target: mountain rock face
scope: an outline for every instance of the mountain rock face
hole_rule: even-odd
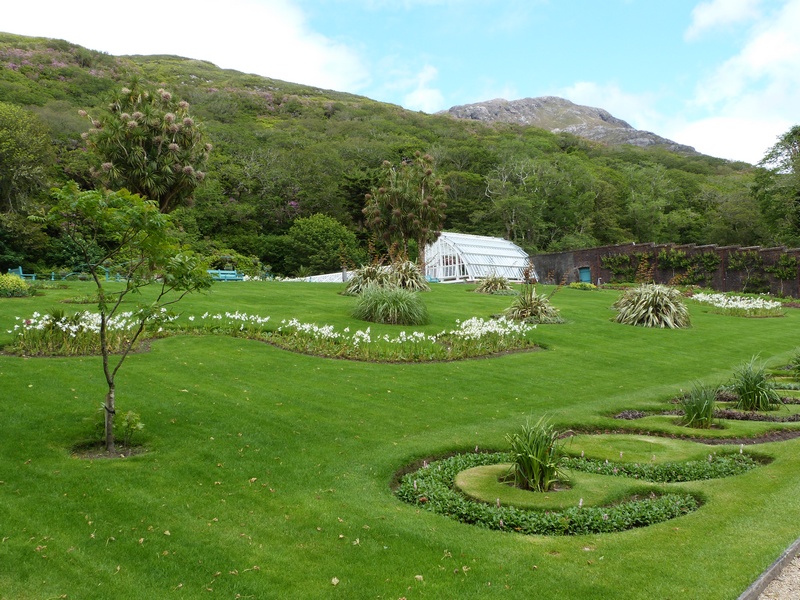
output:
[[[647,131],[637,130],[625,121],[615,117],[603,109],[574,104],[570,101],[559,97],[547,96],[510,101],[499,99],[465,105],[452,107],[443,113],[459,119],[468,119],[486,122],[502,122],[533,126],[556,132],[567,132],[580,137],[610,145],[628,144],[643,147],[658,146],[674,152],[686,154],[697,154],[694,148],[680,144]]]

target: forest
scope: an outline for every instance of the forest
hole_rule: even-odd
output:
[[[122,90],[147,90],[174,106],[191,137],[174,144],[171,164],[158,167],[182,170],[181,193],[161,202],[179,228],[185,244],[210,259],[211,266],[285,275],[320,273],[369,260],[383,245],[364,217],[365,197],[384,184],[385,165],[400,165],[421,153],[429,157],[435,177],[445,191],[443,230],[506,237],[533,254],[628,242],[686,243],[754,246],[800,246],[800,171],[797,166],[800,127],[791,128],[757,166],[696,154],[677,154],[663,149],[605,145],[532,127],[476,122],[414,112],[364,97],[220,69],[207,62],[171,56],[111,56],[59,40],[0,34],[0,273],[21,265],[26,272],[74,271],[81,265],[73,247],[41,217],[53,205],[53,190],[74,181],[83,189],[124,187],[158,201],[157,185],[144,181],[137,185],[121,171],[109,127],[98,128]],[[147,132],[132,119],[131,126],[143,140]]]

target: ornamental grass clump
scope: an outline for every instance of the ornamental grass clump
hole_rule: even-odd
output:
[[[684,414],[681,424],[685,426],[694,428],[707,429],[711,428],[713,421],[717,390],[716,388],[700,384],[695,384],[691,390],[680,398],[680,404]]]
[[[559,310],[551,305],[548,297],[542,294],[537,294],[533,285],[525,285],[522,291],[513,301],[511,306],[504,311],[504,316],[514,320],[537,324],[557,324],[565,322],[559,313]]]
[[[733,380],[729,387],[736,397],[736,408],[745,411],[768,411],[776,409],[783,404],[773,381],[770,380],[763,364],[757,360],[757,356],[753,356],[750,360],[739,366],[734,372]]]
[[[372,286],[383,287],[391,285],[391,275],[388,268],[379,264],[363,265],[354,271],[351,276],[343,293],[345,295],[356,296],[362,293],[367,287]]]
[[[657,284],[643,284],[622,294],[612,307],[618,311],[615,321],[619,323],[636,326],[673,329],[690,327],[689,313],[678,290],[668,286]]]
[[[528,422],[517,432],[507,435],[507,439],[511,446],[511,454],[512,460],[511,475],[516,486],[522,489],[543,492],[549,491],[557,483],[567,481],[566,475],[562,469],[562,465],[565,457],[559,431],[542,417],[536,424],[532,425]]]
[[[427,308],[417,293],[396,287],[388,287],[368,286],[360,293],[352,314],[354,318],[371,322],[387,324],[418,325],[427,324],[429,320]]]
[[[397,261],[392,264],[389,269],[389,275],[391,283],[397,287],[407,290],[417,292],[430,291],[430,287],[422,272],[417,264],[411,261],[406,260],[404,261]]]
[[[496,274],[491,274],[481,279],[474,292],[478,293],[496,295],[513,295],[517,293],[513,288],[507,278]]]

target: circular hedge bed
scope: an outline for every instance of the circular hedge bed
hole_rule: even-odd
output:
[[[649,490],[607,506],[578,506],[560,510],[530,510],[475,501],[464,496],[455,487],[456,476],[462,471],[476,467],[511,462],[509,453],[475,453],[469,452],[427,463],[422,468],[403,475],[396,493],[400,499],[419,507],[465,523],[492,529],[539,535],[574,535],[617,532],[658,523],[690,513],[699,508],[700,500],[691,494],[683,492],[661,493]],[[570,458],[565,461],[565,468],[591,473],[634,478],[641,481],[669,482],[697,480],[728,476],[746,472],[761,464],[746,454],[725,455],[710,455],[709,460],[647,465],[618,463],[581,458]]]

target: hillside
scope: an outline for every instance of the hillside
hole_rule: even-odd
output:
[[[203,252],[228,256],[238,253],[258,258],[280,273],[293,270],[286,234],[297,220],[320,212],[329,215],[356,233],[364,246],[369,233],[363,227],[364,196],[376,183],[380,165],[386,160],[396,163],[419,151],[433,155],[439,176],[450,186],[445,230],[507,237],[532,252],[636,241],[762,244],[772,243],[756,198],[750,193],[754,174],[752,166],[661,146],[607,145],[571,133],[597,124],[573,110],[573,121],[549,131],[553,123],[489,122],[423,114],[359,96],[219,68],[208,62],[173,56],[110,56],[63,41],[0,34],[0,103],[21,107],[45,128],[52,141],[53,159],[43,153],[40,162],[48,167],[48,179],[26,201],[31,212],[48,203],[48,189],[71,179],[88,188],[95,185],[88,168],[98,160],[85,150],[81,136],[91,125],[77,114],[79,109],[91,114],[104,110],[110,92],[134,81],[168,90],[187,102],[213,148],[205,182],[195,191],[193,204],[176,212],[187,241]],[[0,213],[0,270],[23,264],[46,267],[71,264],[69,252],[50,238],[54,232],[35,232],[23,215]],[[598,110],[596,118],[622,132],[631,132],[624,122]]]
[[[620,145],[627,144],[645,148],[653,146],[660,147],[673,152],[685,154],[697,154],[694,148],[674,142],[650,132],[635,129],[625,121],[615,117],[603,109],[575,104],[568,100],[559,97],[547,96],[510,101],[503,99],[497,99],[465,105],[451,107],[444,113],[459,119],[467,119],[485,122],[502,122],[539,127],[555,133],[567,132],[583,138],[611,145]]]

